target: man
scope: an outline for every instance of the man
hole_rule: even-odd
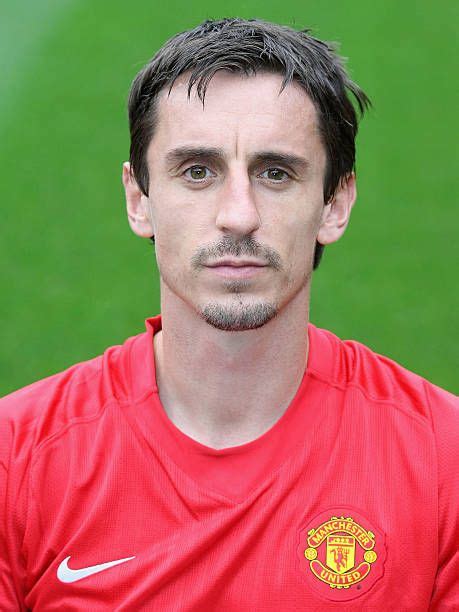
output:
[[[459,610],[458,569],[457,398],[355,342],[346,342],[308,323],[311,276],[324,246],[342,237],[356,196],[353,151],[358,119],[348,96],[352,94],[363,112],[369,99],[347,76],[333,48],[305,33],[262,21],[212,20],[171,39],[136,77],[130,94],[131,157],[122,170],[130,226],[137,235],[154,239],[161,280],[161,315],[147,321],[147,332],[106,351],[104,355],[10,395],[2,401],[1,470],[3,492],[0,581],[2,609],[121,610]]]

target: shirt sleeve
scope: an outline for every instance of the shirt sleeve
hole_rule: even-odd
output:
[[[459,398],[433,385],[426,385],[428,398],[430,402],[433,426],[437,449],[438,465],[438,530],[439,534],[438,549],[438,567],[429,610],[435,612],[459,611],[459,605],[459,445]]]

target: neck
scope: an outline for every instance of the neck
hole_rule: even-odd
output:
[[[155,335],[154,344],[157,382],[161,401],[166,412],[174,424],[188,436],[210,447],[221,448],[244,444],[262,435],[280,418],[291,402],[300,384],[306,368],[308,349],[307,325],[308,321],[309,284],[272,320],[258,329],[240,332],[221,331],[210,326],[186,304],[163,287],[162,294],[162,331]]]

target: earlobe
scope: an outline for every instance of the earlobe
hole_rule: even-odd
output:
[[[353,173],[341,181],[332,199],[324,206],[322,218],[317,238],[318,242],[323,245],[330,244],[337,241],[343,234],[349,222],[351,211],[356,199],[356,186],[354,173]]]
[[[135,234],[141,237],[149,238],[154,234],[153,221],[150,217],[151,211],[149,204],[148,198],[140,189],[135,178],[132,174],[129,162],[124,162],[123,167],[122,179],[125,191],[128,220],[130,227]]]

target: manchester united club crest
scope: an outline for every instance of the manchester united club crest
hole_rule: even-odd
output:
[[[341,507],[338,511],[327,511],[314,518],[300,533],[300,544],[298,550],[301,562],[301,570],[310,584],[326,598],[336,601],[349,600],[360,596],[369,590],[382,575],[386,554],[384,534],[359,513],[350,508]]]

